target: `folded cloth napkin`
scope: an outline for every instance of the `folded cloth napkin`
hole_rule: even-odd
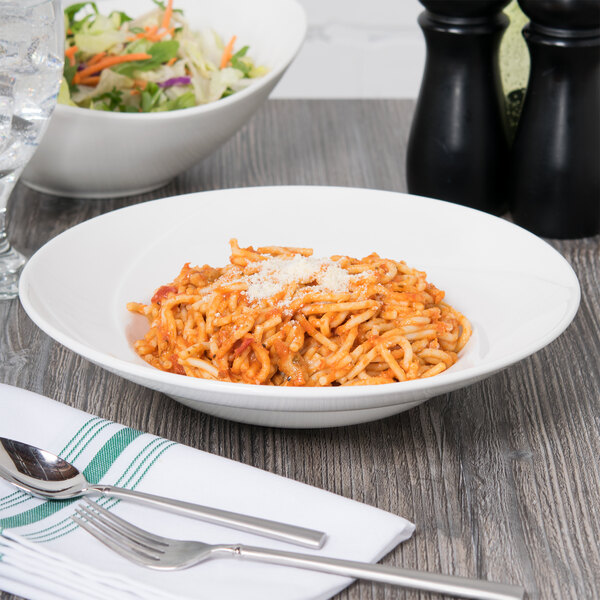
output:
[[[209,543],[242,543],[374,563],[413,533],[414,525],[399,516],[267,472],[182,445],[96,417],[31,392],[0,384],[0,434],[51,451],[76,465],[94,483],[105,483],[325,531],[329,538],[321,551],[306,550],[292,545],[127,502],[106,498],[99,499],[103,506],[135,524],[161,535],[182,539],[195,539]],[[136,566],[105,547],[70,519],[81,500],[53,501],[38,500],[0,479],[0,589],[34,600],[78,599],[135,599],[304,600],[329,598],[351,583],[351,579],[298,569],[230,559],[216,559],[183,571],[159,572]]]

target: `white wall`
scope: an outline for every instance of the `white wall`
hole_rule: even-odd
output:
[[[304,6],[308,20],[308,31],[304,45],[297,58],[273,93],[271,97],[288,98],[412,98],[417,96],[425,59],[425,45],[422,33],[417,23],[417,16],[425,8],[416,0],[298,0]]]

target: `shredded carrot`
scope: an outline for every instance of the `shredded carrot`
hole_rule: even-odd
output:
[[[92,66],[96,64],[101,60],[107,55],[107,53],[103,51],[95,55],[89,60],[87,61],[86,66]]]
[[[139,33],[134,37],[132,36],[127,38],[127,41],[132,41],[137,39],[144,38],[152,42],[159,42],[162,38],[168,34],[173,35],[175,28],[165,29],[161,28],[159,29],[157,25],[151,26],[146,26],[145,31]]]
[[[154,36],[153,35],[154,39],[153,41],[159,41],[165,36],[169,33],[172,37],[174,32],[174,27],[171,28],[167,30],[165,29],[162,30]]]
[[[167,30],[169,29],[170,21],[172,17],[173,11],[173,0],[168,0],[168,3],[164,13],[163,20],[161,25],[162,29]]]
[[[126,40],[127,41],[134,41],[138,39],[140,39],[146,36],[147,35],[143,32],[140,32],[136,34],[137,35],[127,37]]]
[[[153,42],[157,41],[156,37],[156,33],[158,30],[158,25],[152,26],[145,26],[144,31],[137,34],[136,38],[144,38],[148,40]]]
[[[75,45],[72,45],[74,46],[70,46],[66,51],[65,49],[65,55],[67,59],[68,57],[69,63],[72,66],[76,65],[75,64],[75,56],[76,52],[80,49]]]
[[[119,56],[110,56],[102,59],[97,63],[82,70],[75,74],[73,81],[74,84],[80,83],[83,79],[100,72],[105,69],[121,63],[146,60],[152,58],[152,55],[145,53],[133,53]]]
[[[148,26],[144,27],[144,32],[140,32],[133,36],[128,36],[127,41],[132,41],[143,38],[153,42],[157,42],[159,41],[168,34],[173,35],[175,27],[168,28],[172,14],[172,0],[170,0],[169,4],[165,10],[164,18],[160,27],[158,25]]]
[[[142,79],[135,79],[134,81],[134,85],[138,88],[142,90],[146,89],[147,85],[147,81]]]
[[[177,61],[177,57],[172,57],[172,58],[168,60],[166,64],[167,66],[171,66]]]
[[[138,95],[140,94],[140,90],[136,88],[135,88],[130,91],[130,95],[135,96],[133,95]]]
[[[221,69],[225,68],[229,63],[233,55],[233,48],[236,40],[236,36],[234,35],[225,47],[222,54],[220,66]]]
[[[67,35],[73,35],[73,32],[71,28],[70,27],[67,31]]]
[[[98,85],[98,84],[100,80],[100,76],[92,76],[84,78],[83,78],[78,81],[78,83],[83,85],[94,86]]]

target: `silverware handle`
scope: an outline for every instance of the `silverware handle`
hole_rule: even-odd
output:
[[[177,514],[202,520],[212,523],[305,547],[316,549],[322,548],[326,539],[326,533],[297,526],[204,506],[127,489],[104,485],[91,485],[86,492],[89,492],[131,501],[161,509]]]
[[[241,545],[220,547],[240,558],[280,565],[319,571],[332,574],[396,585],[408,588],[466,598],[485,600],[522,600],[525,589],[519,586],[466,578],[399,568],[376,564],[358,562]]]

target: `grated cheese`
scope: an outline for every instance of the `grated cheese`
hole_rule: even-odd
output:
[[[257,272],[247,277],[248,287],[246,294],[249,300],[253,301],[273,296],[281,291],[288,285],[294,283],[305,284],[313,284],[313,291],[324,290],[335,292],[348,291],[351,276],[335,262],[330,259],[307,257],[296,255],[292,258],[283,258],[275,257],[259,263],[253,263],[249,266],[258,268]]]

